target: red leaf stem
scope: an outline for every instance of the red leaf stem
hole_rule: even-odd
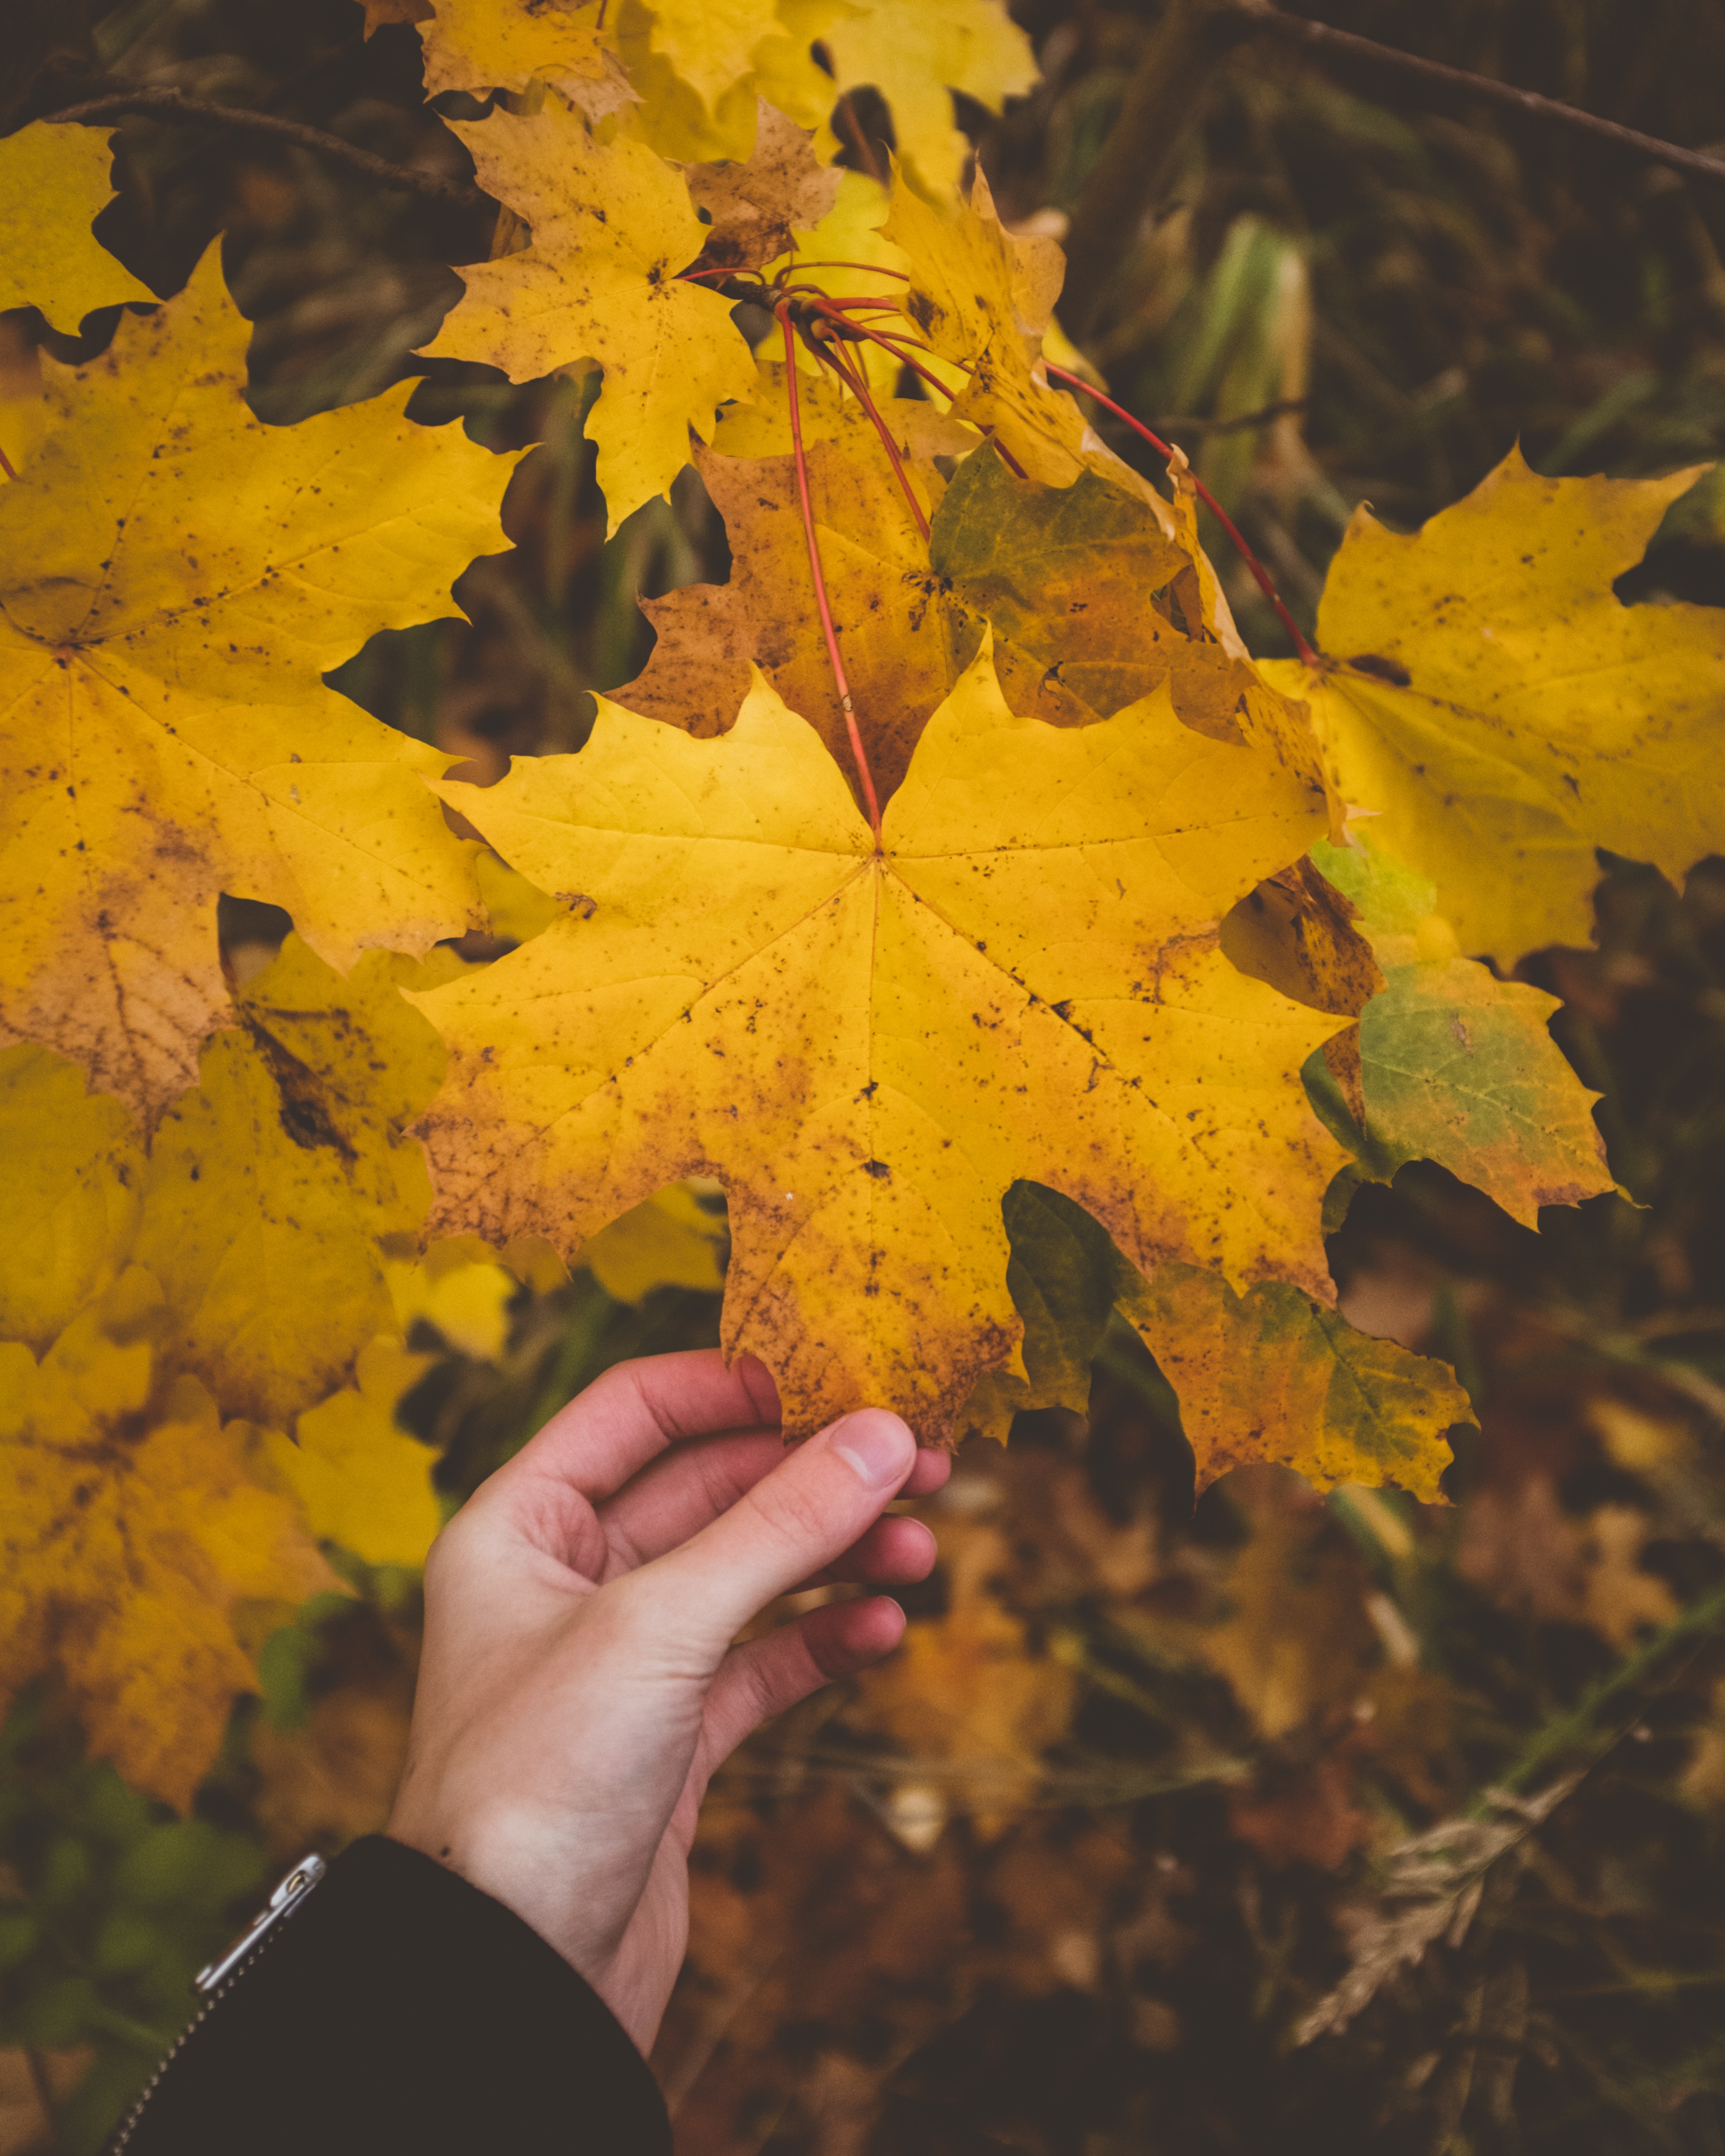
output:
[[[877,848],[880,842],[881,822],[879,804],[855,713],[851,695],[829,605],[809,485],[802,433],[796,372],[796,336],[787,303],[781,300],[776,310],[784,339],[788,400],[799,499],[808,553],[827,649],[845,718],[850,743]]]
[[[1318,656],[1283,603],[1253,549],[1196,472],[1189,473],[1195,490],[1217,518],[1294,644],[1300,658],[1309,666],[1317,666]],[[1112,399],[1069,371],[1045,362],[1047,376],[1090,397],[1115,415],[1164,457],[1173,457],[1171,446]]]
[[[813,268],[847,268],[878,275],[901,281],[910,281],[909,274],[896,271],[880,264],[825,259],[798,260],[796,265],[798,270]]]
[[[853,367],[846,355],[834,346],[822,347],[810,339],[810,345],[820,359],[838,373],[861,403],[876,430],[925,543],[931,536],[929,523],[910,484],[896,444],[870,393],[865,372],[860,367]]]

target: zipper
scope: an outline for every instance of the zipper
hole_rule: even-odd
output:
[[[193,1980],[193,1989],[203,1997],[203,2004],[162,2058],[107,2148],[107,2156],[122,2156],[151,2098],[166,2071],[218,2005],[279,1934],[286,1919],[299,1909],[328,1871],[323,1857],[314,1854],[307,1856],[280,1881],[245,1930],[224,1954],[200,1970]]]

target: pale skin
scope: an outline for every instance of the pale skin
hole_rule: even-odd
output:
[[[892,1651],[906,1623],[898,1604],[880,1594],[815,1608],[742,1645],[737,1635],[777,1596],[833,1580],[886,1587],[925,1578],[935,1562],[934,1537],[918,1520],[883,1514],[896,1496],[929,1494],[947,1480],[948,1456],[918,1449],[906,1424],[885,1410],[861,1409],[788,1450],[771,1376],[750,1358],[727,1369],[717,1351],[695,1351],[617,1365],[561,1412],[479,1491],[439,1537],[427,1566],[425,1635],[408,1760],[388,1833],[444,1863],[520,1916],[589,1983],[644,2055],[660,2022],[687,1943],[689,1851],[707,1780],[735,1747],[769,1717]]]

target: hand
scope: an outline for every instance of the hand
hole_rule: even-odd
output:
[[[687,1943],[687,1857],[703,1793],[716,1767],[763,1721],[892,1650],[904,1630],[903,1612],[884,1595],[826,1605],[742,1645],[736,1635],[775,1596],[829,1580],[905,1584],[927,1577],[936,1558],[933,1535],[917,1521],[880,1516],[896,1495],[930,1492],[947,1479],[948,1456],[918,1450],[906,1424],[883,1410],[861,1409],[787,1451],[772,1377],[750,1358],[727,1370],[716,1350],[652,1358],[615,1367],[565,1408],[473,1496],[439,1536],[426,1568],[426,1629],[407,1763],[388,1833],[443,1862],[526,1920],[603,1996],[644,2054],[655,2037]]]

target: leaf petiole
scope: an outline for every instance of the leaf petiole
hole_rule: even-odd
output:
[[[803,439],[795,357],[796,337],[788,301],[781,300],[775,309],[784,339],[788,403],[800,506],[809,557],[829,660],[845,714],[849,740],[877,849],[880,843],[881,819],[877,797],[865,755],[828,600],[809,490]]]

